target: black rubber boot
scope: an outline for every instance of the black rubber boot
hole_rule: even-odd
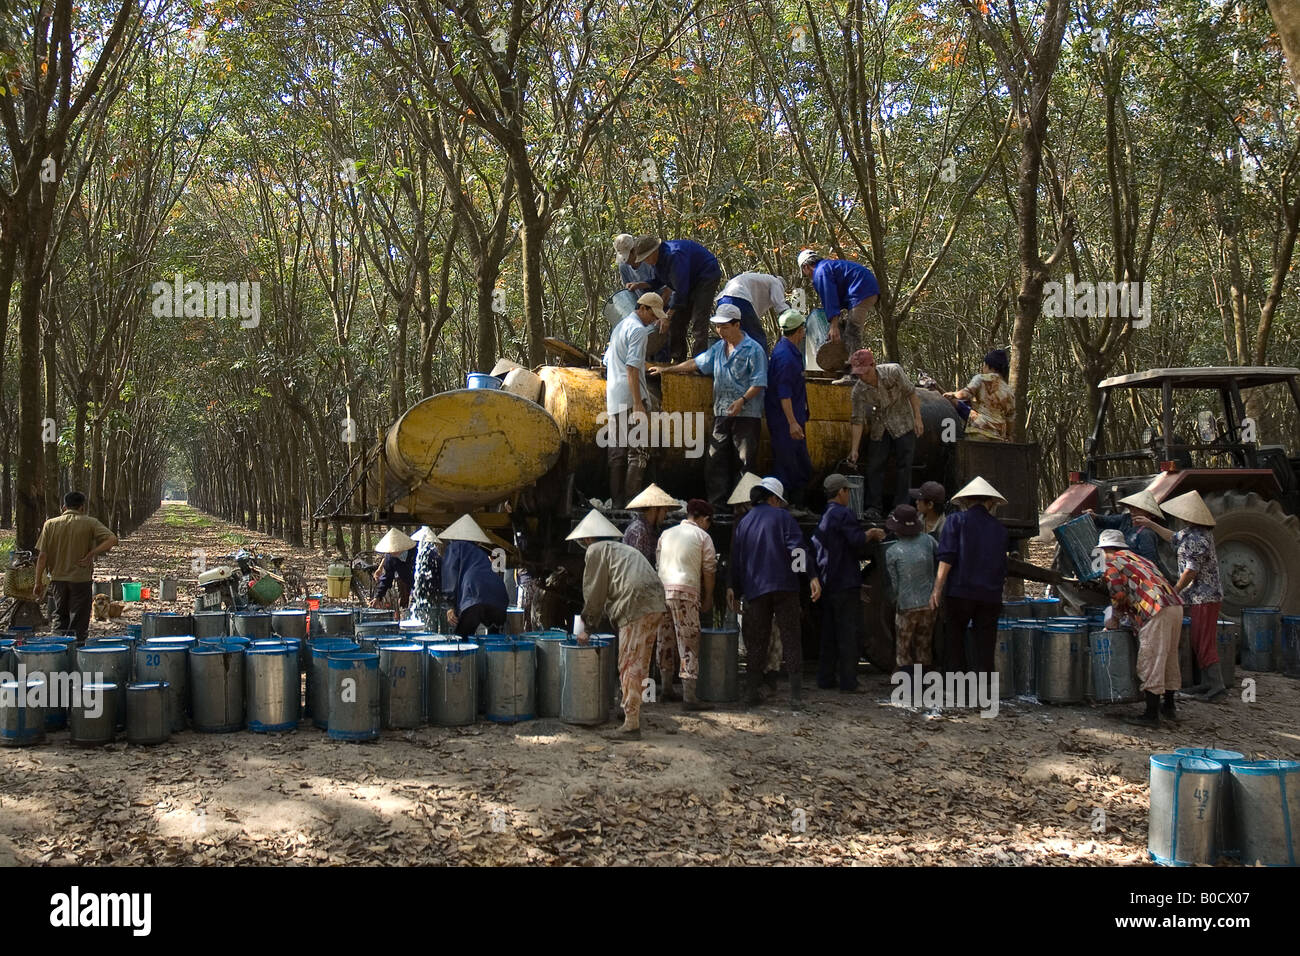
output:
[[[1145,712],[1124,717],[1124,722],[1132,725],[1153,728],[1158,727],[1160,723],[1160,696],[1150,692],[1144,692]]]
[[[1211,665],[1208,675],[1209,681],[1204,692],[1198,696],[1199,700],[1206,702],[1213,701],[1226,694],[1227,690],[1223,680],[1222,670],[1218,664]]]
[[[1165,719],[1176,722],[1178,721],[1178,717],[1176,709],[1176,691],[1166,691],[1164,694],[1164,700],[1163,705],[1160,710],[1160,715]]]

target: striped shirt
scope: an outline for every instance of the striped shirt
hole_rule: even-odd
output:
[[[1158,569],[1146,559],[1128,550],[1118,549],[1108,553],[1104,576],[1112,602],[1118,610],[1129,614],[1138,629],[1145,626],[1155,614],[1170,606],[1182,606],[1182,601]]]

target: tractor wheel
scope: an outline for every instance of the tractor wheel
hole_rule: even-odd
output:
[[[1214,535],[1224,595],[1222,613],[1238,618],[1245,607],[1281,606],[1283,614],[1300,614],[1300,519],[1285,512],[1277,501],[1266,500],[1256,493],[1227,492],[1205,495],[1205,503],[1216,520]]]

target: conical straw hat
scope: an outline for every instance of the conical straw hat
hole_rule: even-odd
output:
[[[1119,500],[1119,503],[1133,506],[1149,514],[1157,516],[1163,516],[1163,511],[1152,493],[1146,488],[1134,494]]]
[[[951,500],[956,501],[963,498],[993,498],[1005,504],[1007,500],[990,484],[981,477],[976,477],[952,496]]]
[[[592,509],[570,534],[566,536],[566,540],[580,540],[590,538],[607,538],[622,539],[623,535],[615,526],[596,509]]]
[[[1168,514],[1193,524],[1212,527],[1217,523],[1198,492],[1194,490],[1166,502],[1164,506],[1164,512]]]
[[[375,548],[376,552],[387,554],[399,554],[416,546],[416,542],[410,537],[398,529],[392,527],[383,537]]]
[[[652,483],[632,499],[626,506],[628,510],[657,507],[679,507],[679,502],[665,492],[656,484]]]
[[[750,504],[750,491],[759,484],[761,480],[759,476],[750,472],[746,472],[742,476],[736,487],[727,501],[727,505]]]
[[[439,540],[461,540],[484,544],[491,544],[490,540],[470,515],[465,514],[448,527],[438,536]]]
[[[437,543],[438,537],[428,525],[423,525],[411,538],[417,542],[428,541],[432,543]]]

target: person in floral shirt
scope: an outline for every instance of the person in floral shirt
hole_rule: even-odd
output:
[[[1201,700],[1211,701],[1226,693],[1217,650],[1217,625],[1223,597],[1220,572],[1212,529],[1216,522],[1197,491],[1191,491],[1165,503],[1162,510],[1186,523],[1186,527],[1175,533],[1145,518],[1136,518],[1135,523],[1152,530],[1177,548],[1179,578],[1174,586],[1187,606],[1191,622],[1191,643],[1203,682],[1193,691]]]
[[[1015,417],[1015,395],[1007,381],[1009,374],[1009,357],[1006,350],[994,349],[986,355],[981,371],[963,388],[955,392],[945,393],[945,397],[958,402],[969,402],[971,407],[964,435],[967,439],[1001,441],[1010,441]]]

